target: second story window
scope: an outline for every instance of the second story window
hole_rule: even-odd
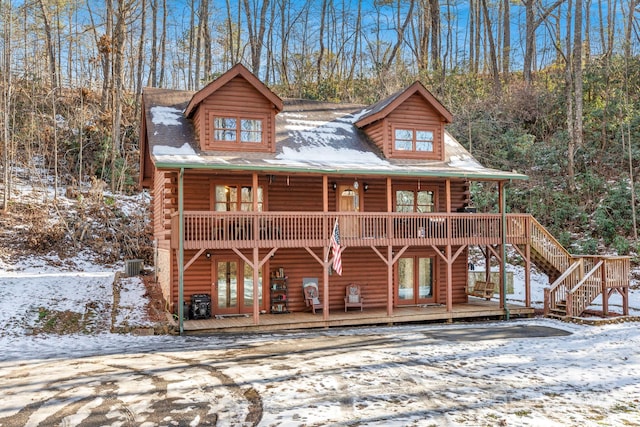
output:
[[[427,190],[420,190],[416,191],[408,190],[398,190],[396,193],[396,212],[405,212],[409,213],[413,212],[420,213],[424,213],[435,212],[435,195],[433,191]]]
[[[398,151],[432,152],[434,151],[434,135],[433,131],[414,129],[410,129],[396,128],[394,131],[394,149]]]
[[[253,211],[253,200],[252,187],[246,186],[224,185],[215,185],[215,211]],[[262,211],[264,202],[262,187],[258,187],[257,191],[258,205],[258,211]]]
[[[243,118],[235,116],[221,117],[223,116],[215,116],[213,121],[214,133],[214,140],[218,142],[239,143],[254,143],[261,144],[263,141],[263,121],[259,119]]]

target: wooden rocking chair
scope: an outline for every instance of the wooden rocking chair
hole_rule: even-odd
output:
[[[313,314],[316,314],[316,310],[323,310],[323,305],[319,299],[319,293],[318,289],[317,280],[309,279],[303,279],[303,286],[304,298],[306,306],[312,310]]]
[[[362,312],[363,310],[364,299],[362,298],[360,286],[357,284],[352,283],[347,286],[345,290],[345,299],[344,297],[345,305],[345,313],[349,307],[359,307]]]

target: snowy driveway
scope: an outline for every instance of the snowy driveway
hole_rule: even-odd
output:
[[[16,359],[16,354],[0,363],[0,426],[71,425],[213,425],[310,426],[314,425],[541,426],[640,425],[640,340],[634,323],[595,328],[540,320],[490,324],[380,327],[351,330],[328,330],[299,333],[216,337],[137,337],[108,334],[86,338],[63,337],[50,340],[51,360]],[[557,327],[570,331],[571,335],[519,337],[528,327],[534,335],[547,335],[541,327]],[[28,344],[31,351],[41,344],[43,356],[47,353],[46,341]],[[484,331],[487,339],[474,339]]]

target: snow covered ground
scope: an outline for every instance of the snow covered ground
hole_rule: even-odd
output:
[[[108,333],[111,325],[151,326],[141,306],[145,302],[144,287],[139,279],[126,279],[120,292],[117,312],[113,314],[114,297],[112,287],[114,269],[94,264],[82,255],[68,260],[28,258],[9,264],[0,262],[0,426],[75,425],[215,425],[308,426],[319,425],[420,426],[614,426],[640,425],[640,331],[634,322],[592,327],[539,319],[491,323],[376,327],[265,334],[200,337],[138,336]],[[41,331],[48,312],[74,313],[83,330],[64,336]],[[512,328],[552,327],[571,334],[522,338],[508,337]],[[534,275],[533,300],[541,304],[546,277]],[[640,312],[639,291],[632,291],[632,315]],[[522,288],[523,274],[517,269],[513,271],[517,290]],[[483,334],[484,328],[505,333],[503,337]],[[515,301],[522,298],[520,290],[508,297]],[[459,331],[471,332],[459,338]]]

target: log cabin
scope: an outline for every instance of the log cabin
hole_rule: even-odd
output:
[[[545,293],[545,313],[577,317],[598,294],[608,296],[619,291],[627,305],[629,260],[623,257],[587,257],[571,255],[531,215],[506,213],[505,186],[512,181],[528,179],[523,174],[484,167],[445,129],[454,117],[420,82],[370,106],[280,98],[240,63],[197,92],[150,88],[144,89],[140,141],[140,185],[150,190],[153,235],[156,246],[156,276],[170,308],[179,320],[181,334],[191,321],[187,314],[196,299],[210,303],[205,330],[214,330],[229,318],[243,318],[244,326],[307,327],[365,324],[385,324],[403,321],[480,317],[492,315],[532,314],[529,274],[533,262],[548,275],[551,285]],[[507,245],[524,258],[526,296],[519,309],[506,304],[504,282]],[[469,247],[480,247],[488,261],[499,264],[500,279],[487,295],[485,281],[480,295],[468,286]],[[498,203],[492,213],[476,212],[471,205],[470,182],[491,183],[498,195]],[[345,313],[345,287],[356,282],[365,300],[361,310]],[[312,311],[304,297],[303,283],[317,286],[317,298]],[[493,296],[494,291],[499,297],[491,305],[476,305]],[[476,303],[470,314],[462,308]]]

